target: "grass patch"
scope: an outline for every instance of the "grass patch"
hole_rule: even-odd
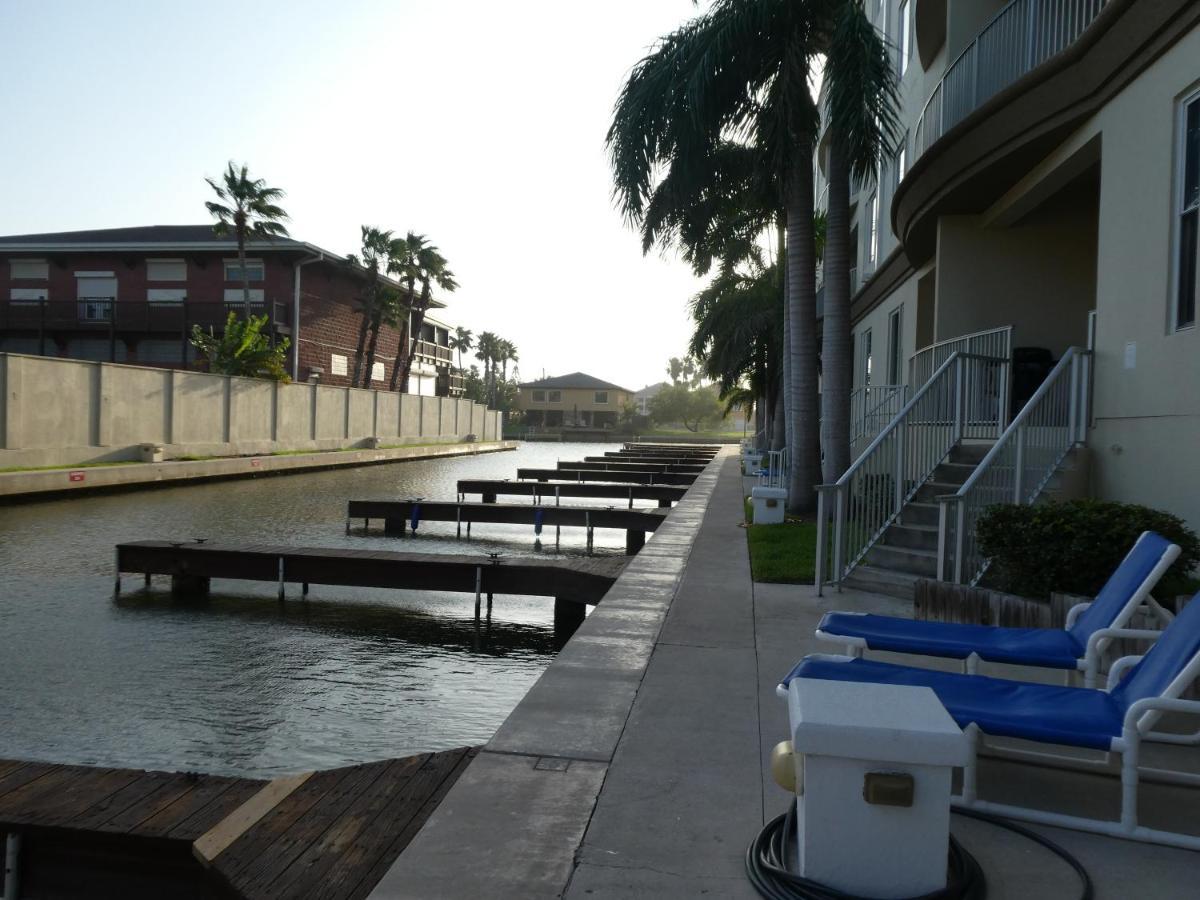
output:
[[[10,467],[0,468],[0,474],[7,473],[58,470],[72,470],[90,468],[109,467],[136,464],[136,460],[123,460],[119,461],[112,461],[63,465],[19,467]]]
[[[744,501],[744,510],[753,581],[768,583],[812,584],[815,578],[815,564],[817,524],[794,517],[787,517],[783,525],[754,525],[752,501],[747,497]]]

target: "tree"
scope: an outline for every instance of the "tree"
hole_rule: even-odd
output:
[[[458,369],[461,374],[463,372],[462,361],[462,355],[464,351],[468,352],[474,347],[474,334],[469,330],[462,327],[457,327],[449,342],[451,349],[456,351],[458,355]]]
[[[355,362],[351,385],[369,387],[383,311],[381,301],[384,286],[380,277],[381,268],[388,257],[392,239],[392,232],[365,225],[360,227],[362,258],[351,255],[346,258],[349,264],[363,270],[361,305],[362,315],[355,355]]]
[[[390,250],[387,270],[405,285],[410,304],[409,312],[400,326],[395,363],[389,387],[394,390],[398,378],[397,373],[402,369],[405,360],[410,358],[415,348],[415,342],[420,329],[413,329],[411,311],[415,305],[416,287],[422,278],[421,255],[429,246],[427,236],[408,231],[404,238],[396,239]]]
[[[266,186],[264,179],[251,179],[246,163],[238,167],[230,160],[220,183],[211,178],[205,179],[221,202],[209,201],[205,204],[208,211],[216,220],[213,229],[215,236],[224,237],[232,233],[236,239],[239,267],[243,289],[243,311],[248,321],[252,314],[248,273],[246,265],[246,243],[253,239],[270,240],[276,237],[288,237],[288,231],[283,223],[289,219],[288,215],[277,203],[286,196],[283,190]]]
[[[873,178],[883,158],[889,154],[898,114],[895,68],[886,45],[858,3],[842,0],[834,15],[830,52],[825,67],[830,144],[827,161],[828,187],[827,233],[825,237],[822,375],[822,414],[824,421],[824,479],[828,484],[838,480],[850,465],[852,363],[851,359],[850,272],[852,256],[849,207],[851,175],[863,181]]]
[[[607,139],[618,200],[624,212],[635,224],[643,219],[663,165],[702,166],[720,142],[733,134],[753,145],[776,180],[787,229],[786,268],[790,407],[794,417],[789,502],[796,511],[808,511],[815,505],[815,485],[819,477],[819,412],[817,398],[812,152],[819,117],[808,84],[809,66],[818,47],[823,4],[815,0],[716,0],[708,10],[665,38],[635,66],[619,97]]]
[[[210,372],[227,375],[263,378],[283,382],[290,381],[286,368],[287,351],[290,341],[286,338],[274,345],[263,331],[270,321],[266,315],[239,319],[236,313],[230,312],[227,317],[224,332],[217,336],[211,329],[204,331],[198,326],[193,326],[190,341],[207,360]]]
[[[395,389],[398,381],[401,392],[407,392],[416,343],[422,329],[426,313],[432,301],[432,289],[435,284],[439,289],[449,292],[456,290],[458,285],[445,257],[421,235],[410,233],[404,243],[398,265],[411,290],[414,285],[413,278],[421,284],[420,296],[413,299],[411,331],[402,363],[393,370],[391,389]]]
[[[663,387],[649,402],[649,412],[651,419],[662,425],[681,424],[689,431],[695,433],[703,426],[718,421],[722,418],[722,405],[718,399],[716,390],[711,386],[694,387],[685,382],[679,382]]]
[[[485,403],[493,404],[495,395],[494,374],[495,362],[498,352],[499,338],[493,333],[484,331],[480,334],[476,345],[476,358],[482,362],[484,367],[483,376]]]

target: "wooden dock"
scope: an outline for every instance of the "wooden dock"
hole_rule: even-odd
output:
[[[555,559],[529,558],[493,558],[489,556],[378,551],[262,545],[234,546],[195,542],[144,541],[119,544],[116,549],[118,581],[121,573],[172,576],[173,590],[186,594],[206,594],[212,577],[277,583],[281,600],[287,583],[300,584],[305,595],[312,584],[474,593],[477,599],[483,594],[510,594],[554,597],[557,604],[597,604],[623,570],[626,561],[618,557]]]
[[[558,461],[556,468],[561,470],[604,471],[659,472],[657,473],[677,472],[698,475],[704,470],[705,464],[669,462],[637,462],[589,457],[578,461]]]
[[[517,479],[531,479],[543,481],[559,480],[564,481],[587,481],[642,484],[691,485],[698,475],[692,473],[623,471],[613,468],[592,470],[574,469],[518,468]]]
[[[165,897],[321,898],[349,900],[365,897],[404,849],[477,752],[471,747],[262,781],[210,775],[101,768],[0,760],[0,829],[15,847],[17,866],[12,895],[26,897],[90,895],[135,898]]]
[[[353,519],[363,519],[365,530],[373,519],[383,521],[385,535],[403,536],[410,527],[414,530],[424,521],[455,522],[457,536],[461,537],[464,525],[470,539],[472,524],[485,523],[531,525],[539,536],[543,527],[564,527],[578,527],[586,529],[589,548],[595,528],[626,530],[626,554],[633,555],[644,545],[646,533],[655,531],[665,518],[665,511],[656,510],[573,506],[426,501],[422,499],[402,501],[374,500],[353,500],[348,503],[347,532]]]
[[[494,503],[499,496],[527,496],[533,499],[534,504],[556,502],[562,499],[602,499],[627,500],[629,508],[633,508],[634,500],[656,501],[660,508],[668,508],[686,495],[686,486],[658,485],[644,485],[578,482],[552,483],[545,481],[520,481],[488,479],[464,479],[457,482],[457,490],[460,496],[479,494],[485,503]]]

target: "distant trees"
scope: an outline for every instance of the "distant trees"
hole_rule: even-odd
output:
[[[455,333],[450,337],[449,344],[451,349],[457,352],[458,360],[458,370],[460,374],[464,374],[462,366],[462,355],[464,351],[468,352],[474,347],[474,336],[472,331],[460,326],[455,329]]]
[[[722,419],[724,414],[716,386],[703,383],[701,371],[690,356],[671,358],[666,369],[672,383],[664,387],[649,401],[648,410],[650,418],[659,425],[670,425],[679,424],[693,433]]]
[[[426,314],[432,300],[432,291],[434,284],[442,291],[452,292],[459,286],[445,258],[434,245],[430,244],[425,236],[409,232],[398,248],[394,265],[390,270],[404,279],[408,287],[411,315],[411,331],[407,336],[402,354],[398,353],[397,363],[393,370],[389,389],[395,390],[398,383],[400,391],[407,392],[416,343],[419,339]],[[421,286],[420,295],[414,295],[414,286],[419,282]]]
[[[264,378],[282,382],[291,381],[285,368],[289,343],[287,337],[274,345],[263,331],[269,320],[266,315],[241,319],[232,311],[228,314],[223,333],[219,335],[203,330],[198,326],[193,326],[190,341],[207,361],[210,372],[228,375]]]
[[[248,273],[246,263],[246,245],[249,240],[288,237],[288,231],[283,223],[289,219],[288,215],[277,203],[286,196],[283,190],[267,186],[264,180],[250,177],[247,165],[243,163],[239,168],[230,160],[220,182],[208,177],[206,181],[215,193],[219,201],[206,201],[206,208],[216,221],[213,227],[214,234],[220,238],[232,234],[236,238],[239,267],[243,290],[244,315],[248,321],[252,314]]]
[[[362,269],[362,292],[360,300],[362,315],[355,353],[355,362],[351,382],[353,386],[369,386],[370,378],[382,317],[382,295],[386,286],[380,279],[381,270],[389,256],[392,243],[392,232],[365,225],[360,227],[361,235],[361,258],[352,254],[347,256],[347,262],[356,269]]]

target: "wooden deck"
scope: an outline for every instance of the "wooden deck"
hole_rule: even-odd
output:
[[[450,502],[422,500],[418,501],[354,500],[348,502],[347,519],[375,519],[394,523],[385,527],[402,535],[411,521],[415,505],[419,522],[430,521],[462,523],[539,524],[546,526],[563,526],[633,530],[644,532],[654,532],[664,520],[666,511],[660,510],[592,507],[580,506]]]
[[[0,831],[22,835],[18,872],[20,896],[74,895],[72,884],[93,896],[171,896],[267,898],[320,898],[352,900],[366,896],[406,846],[476,754],[472,747],[267,780],[46,764],[10,760],[0,761]],[[65,859],[75,871],[63,871]]]
[[[608,482],[653,485],[691,485],[698,475],[692,473],[623,471],[618,469],[606,468],[588,470],[575,469],[517,468],[517,479],[533,479],[543,481],[553,481]]]
[[[624,568],[625,559],[611,556],[567,559],[505,558],[494,561],[489,556],[378,551],[262,545],[233,546],[209,543],[181,543],[157,541],[123,543],[116,547],[117,572],[172,576],[180,592],[205,593],[212,577],[277,583],[282,597],[286,583],[354,586],[492,594],[509,594],[553,597],[558,601],[576,604],[597,604]]]

